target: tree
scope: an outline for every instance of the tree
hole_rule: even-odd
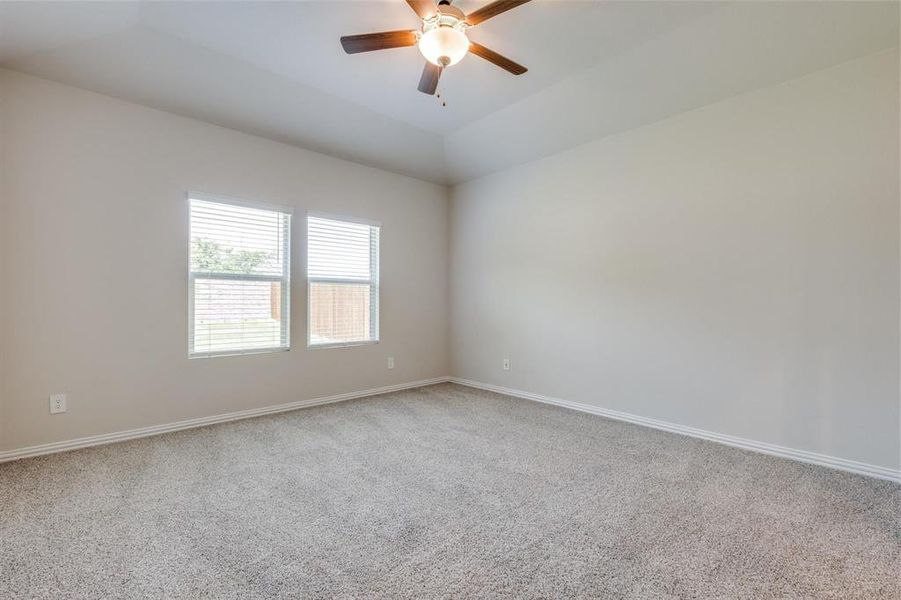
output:
[[[244,274],[253,273],[259,265],[269,258],[269,254],[264,251],[256,251],[236,250],[230,247],[223,247],[216,242],[195,237],[192,241],[192,252],[193,270],[198,272],[223,273],[240,273]]]

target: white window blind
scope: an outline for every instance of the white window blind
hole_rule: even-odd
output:
[[[335,346],[377,342],[379,338],[378,307],[379,285],[379,225],[327,217],[309,216],[308,221],[308,340],[308,346]]]
[[[202,356],[284,350],[289,348],[290,242],[290,212],[286,209],[263,208],[192,196],[190,200],[190,228],[189,355]]]

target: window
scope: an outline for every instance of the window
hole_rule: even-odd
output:
[[[338,346],[377,342],[379,338],[378,307],[379,285],[379,225],[366,222],[316,216],[308,216],[308,345],[312,347]]]
[[[290,209],[266,207],[191,195],[190,200],[189,355],[193,357],[287,350],[289,346],[290,227],[291,218]]]

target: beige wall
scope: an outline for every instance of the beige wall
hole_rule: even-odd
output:
[[[727,434],[896,469],[899,465],[899,153],[898,56],[892,52],[855,61],[771,88],[760,90],[455,187],[452,192],[451,241],[452,373],[456,376]],[[502,371],[502,359],[512,358],[512,371]]]
[[[448,216],[447,189],[0,69],[0,448],[4,450],[451,374],[471,379],[890,468],[899,467],[898,331],[899,283],[898,55],[884,53],[745,95],[456,187]],[[291,353],[187,360],[187,189],[294,206],[299,217],[308,209],[360,216],[382,222],[381,344],[347,349],[306,350],[303,219],[295,219]],[[69,394],[69,413],[50,417],[46,397],[54,391]],[[386,356],[396,356],[397,369],[385,369]],[[501,371],[502,358],[512,358],[513,370]]]
[[[0,255],[6,262],[2,302],[0,449],[15,448],[447,375],[447,190],[443,187],[343,161],[28,76],[0,71],[2,139],[0,173],[5,211],[0,229]],[[184,193],[189,190],[294,206],[292,324],[293,349],[288,353],[187,360],[187,204]],[[381,221],[381,344],[351,348],[309,350],[305,349],[304,212],[308,210],[351,215]],[[63,415],[48,415],[48,395],[55,391],[69,394],[69,411]],[[396,357],[396,369],[386,370],[386,356]]]

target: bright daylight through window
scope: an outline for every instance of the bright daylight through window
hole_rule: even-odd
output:
[[[190,313],[189,352],[191,356],[202,356],[287,350],[289,345],[290,229],[291,216],[290,210],[239,203],[232,203],[192,195],[190,199]]]
[[[308,259],[309,305],[308,346],[338,346],[377,342],[379,338],[378,307],[379,285],[379,226],[372,223],[314,216],[308,216]]]

